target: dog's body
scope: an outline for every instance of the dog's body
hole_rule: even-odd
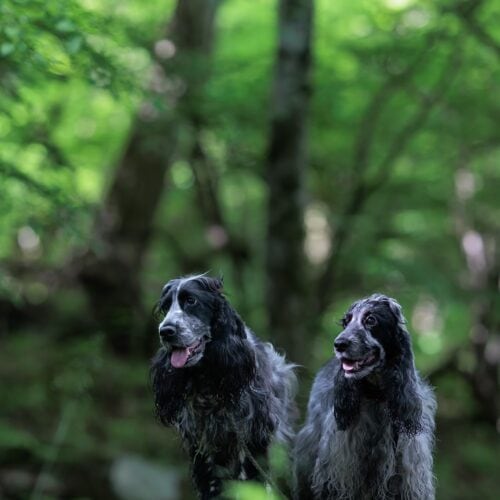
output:
[[[157,415],[163,423],[177,429],[191,458],[193,480],[201,498],[211,498],[220,495],[224,479],[252,479],[258,476],[255,460],[265,455],[272,441],[288,443],[292,437],[292,424],[296,413],[294,403],[296,381],[292,365],[286,363],[270,344],[261,342],[245,325],[223,296],[221,281],[203,276],[175,279],[165,285],[158,309],[166,314],[160,326],[161,347],[152,365],[152,375]]]
[[[297,436],[294,453],[295,495],[297,499],[374,500],[430,500],[434,498],[434,487],[432,465],[435,401],[432,391],[415,370],[410,338],[398,303],[392,299],[381,295],[374,295],[352,305],[343,320],[344,330],[335,341],[337,357],[330,360],[319,372],[311,390],[306,423]]]

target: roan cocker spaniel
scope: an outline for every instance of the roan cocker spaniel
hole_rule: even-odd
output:
[[[318,373],[311,391],[306,422],[297,437],[294,452],[295,495],[297,499],[374,500],[430,500],[434,498],[433,463],[432,454],[436,403],[432,390],[420,377],[415,368],[410,336],[406,328],[400,305],[395,300],[383,295],[376,294],[352,304],[342,320],[343,330],[334,343],[336,354]]]
[[[151,370],[157,416],[163,424],[175,427],[180,434],[191,461],[192,477],[200,497],[205,500],[220,495],[224,480],[259,479],[261,469],[258,460],[264,457],[272,442],[288,443],[292,437],[292,424],[296,414],[294,402],[296,379],[292,365],[276,352],[271,344],[262,342],[244,323],[222,294],[222,280],[201,275],[170,280],[163,289],[158,307],[162,317],[159,329],[161,346],[153,362]]]

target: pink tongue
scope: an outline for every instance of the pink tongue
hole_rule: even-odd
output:
[[[358,363],[356,362],[348,362],[344,361],[342,364],[344,371],[349,372],[354,370],[358,368]]]
[[[186,364],[189,354],[188,348],[183,348],[185,349],[175,349],[172,351],[171,358],[171,364],[176,368],[180,368],[184,366]]]

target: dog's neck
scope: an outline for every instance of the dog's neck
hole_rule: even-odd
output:
[[[383,387],[385,386],[382,374],[379,372],[375,372],[370,374],[366,377],[360,380],[359,383],[361,390],[361,395],[366,398],[371,400],[386,401],[386,392]]]

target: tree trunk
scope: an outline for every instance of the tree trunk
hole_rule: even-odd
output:
[[[165,175],[175,152],[178,133],[184,114],[197,105],[198,97],[207,73],[207,56],[211,50],[217,0],[179,0],[169,30],[169,39],[158,40],[155,45],[156,62],[148,96],[142,104],[122,158],[116,169],[109,188],[95,221],[91,246],[79,263],[78,277],[83,286],[94,314],[107,335],[111,345],[117,352],[125,352],[141,344],[141,336],[148,321],[148,311],[141,302],[140,277],[144,258],[150,242],[155,214],[165,190]]]
[[[285,349],[289,357],[296,362],[304,361],[307,334],[305,330],[307,310],[307,281],[304,251],[304,209],[305,201],[304,182],[307,166],[307,119],[310,89],[311,43],[313,0],[279,0],[279,30],[273,94],[271,105],[271,123],[270,140],[267,156],[267,180],[269,191],[266,248],[266,300],[270,333],[274,342],[280,347]]]

